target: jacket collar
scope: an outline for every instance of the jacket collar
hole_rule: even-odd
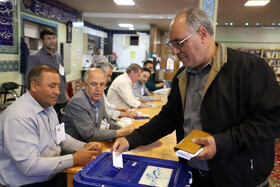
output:
[[[216,76],[223,66],[227,61],[227,50],[226,46],[219,42],[216,42],[216,46],[218,46],[217,52],[213,58],[212,66],[207,80],[205,86],[203,94],[203,98],[205,94],[210,85],[213,81]],[[181,96],[183,110],[184,112],[185,105],[186,87],[187,89],[188,75],[187,68],[185,68],[178,76],[177,74],[178,83]]]

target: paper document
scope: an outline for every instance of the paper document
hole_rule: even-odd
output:
[[[195,153],[194,154],[181,150],[176,151],[176,155],[182,158],[184,158],[188,160],[189,160],[193,157],[197,156],[203,149],[203,147],[201,148]]]
[[[113,152],[113,166],[117,168],[123,168],[123,159],[122,154],[121,154],[117,156],[116,155],[114,150]]]

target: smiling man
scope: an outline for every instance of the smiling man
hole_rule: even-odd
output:
[[[130,126],[121,129],[118,125],[109,118],[105,110],[104,98],[102,97],[106,83],[105,75],[103,71],[99,69],[96,68],[89,70],[85,73],[83,78],[84,88],[74,95],[66,106],[65,113],[63,114],[62,121],[65,122],[66,132],[77,139],[88,142],[93,140],[98,141],[105,141],[124,136],[129,134],[133,131],[134,127]],[[106,129],[100,129],[102,120],[108,121],[109,125]]]
[[[133,84],[132,83],[132,88],[134,96],[135,96],[140,99],[144,101],[160,101],[161,99],[161,97],[157,95],[152,95],[149,91],[145,84],[148,80],[151,75],[151,71],[148,69],[144,67],[139,80]]]
[[[52,106],[56,103],[57,96],[59,95],[59,87],[60,83],[58,71],[49,66],[42,65],[34,67],[30,72],[28,79],[29,84],[28,91],[4,111],[0,118],[0,185],[9,186],[18,186],[31,187],[38,186],[43,187],[47,186],[62,187],[66,186],[66,178],[60,172],[65,169],[74,166],[87,164],[91,158],[101,152],[101,144],[96,142],[91,142],[86,144],[73,138],[65,133],[63,124],[59,124],[56,114]],[[69,154],[61,156],[62,151]]]
[[[201,129],[212,135],[204,138],[192,139],[193,143],[201,144],[205,147],[196,157],[189,160],[180,160],[187,162],[191,167],[193,180],[192,187],[264,187],[268,187],[268,177],[274,165],[274,139],[280,136],[280,88],[275,78],[274,73],[265,60],[256,56],[229,48],[219,42],[215,42],[213,24],[206,12],[195,8],[186,8],[176,15],[170,24],[168,45],[172,51],[184,64],[173,78],[171,91],[169,95],[167,104],[163,106],[162,111],[147,123],[140,127],[124,138],[117,139],[112,149],[118,154],[141,145],[147,145],[176,130],[176,134],[178,143],[194,129]]]

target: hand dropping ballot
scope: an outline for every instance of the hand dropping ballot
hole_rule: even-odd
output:
[[[123,159],[122,154],[121,154],[117,156],[116,155],[115,151],[113,151],[113,158],[112,156],[113,160],[113,166],[117,168],[123,168]]]

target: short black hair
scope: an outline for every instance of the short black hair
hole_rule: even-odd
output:
[[[40,33],[40,38],[44,40],[44,36],[47,35],[56,35],[56,33],[50,28],[44,28]]]
[[[29,91],[31,89],[30,85],[32,81],[35,81],[39,83],[41,80],[41,76],[43,72],[50,72],[59,74],[59,73],[54,67],[46,65],[37,65],[39,66],[35,66],[30,72],[28,76],[28,83],[27,87]]]
[[[154,63],[150,60],[146,60],[143,64],[144,68],[147,64],[151,63],[149,64],[153,64]]]
[[[150,76],[151,74],[151,72],[148,68],[144,67],[142,68],[143,72],[145,71],[149,72]]]

